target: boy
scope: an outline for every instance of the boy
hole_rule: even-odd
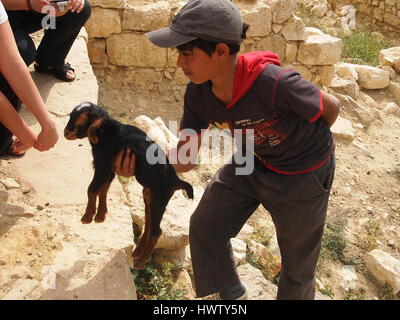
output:
[[[192,0],[187,3],[175,17],[170,27],[147,33],[148,38],[156,45],[163,47],[177,47],[179,52],[178,65],[190,80],[185,93],[183,116],[181,122],[181,133],[190,128],[199,134],[191,137],[200,145],[201,130],[207,128],[209,124],[224,124],[233,130],[253,130],[254,157],[254,170],[245,176],[236,173],[240,166],[234,159],[232,163],[224,165],[216,174],[206,189],[201,200],[191,218],[189,235],[196,293],[199,298],[216,292],[222,300],[246,299],[246,289],[240,281],[233,258],[230,238],[235,237],[248,219],[261,203],[270,213],[275,225],[282,258],[282,265],[278,289],[277,299],[315,299],[315,270],[320,248],[329,195],[334,175],[334,144],[329,127],[334,123],[338,115],[340,105],[336,98],[320,90],[312,83],[304,79],[294,70],[281,68],[279,58],[271,52],[254,52],[240,56],[236,55],[247,30],[236,7],[228,0]],[[134,150],[118,154],[114,164],[117,175],[134,176]],[[182,164],[177,154],[191,139],[187,138],[179,142],[177,148],[168,152],[169,159],[178,158],[174,167],[179,172],[185,172],[193,168],[195,163]],[[191,148],[192,153],[199,150]]]

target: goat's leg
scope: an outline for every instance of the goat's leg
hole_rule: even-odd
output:
[[[104,178],[96,169],[94,175],[94,176],[88,188],[87,195],[88,193],[88,201],[85,213],[82,217],[81,220],[82,223],[85,224],[91,223],[96,212],[96,205],[97,197],[99,193],[101,187],[104,183]]]
[[[108,211],[107,206],[107,194],[112,181],[115,175],[113,172],[109,180],[102,185],[99,191],[99,203],[96,215],[94,219],[95,222],[98,223],[104,222],[106,215]]]
[[[143,250],[144,250],[147,239],[149,234],[149,230],[151,221],[151,215],[150,208],[151,200],[153,196],[151,190],[147,188],[143,188],[143,192],[142,192],[145,205],[145,218],[144,231],[140,240],[138,244],[134,250],[131,256],[135,259],[141,256]]]
[[[83,224],[87,224],[91,223],[96,211],[96,205],[97,195],[99,195],[95,192],[90,192],[90,188],[89,188],[87,193],[88,195],[88,202],[86,207],[85,214],[82,216],[81,221]]]
[[[150,228],[148,230],[148,236],[147,236],[144,248],[141,251],[141,253],[137,261],[135,262],[134,267],[136,269],[143,269],[148,260],[149,260],[157,242],[162,233],[160,226],[161,220],[166,208],[166,206],[171,196],[163,194],[161,195],[156,195],[151,199],[149,217]]]

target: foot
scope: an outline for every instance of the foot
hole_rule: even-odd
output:
[[[76,79],[76,75],[74,70],[69,63],[64,64],[61,68],[54,69],[54,67],[50,66],[42,66],[35,62],[34,64],[34,68],[36,72],[43,73],[50,73],[54,75],[57,78],[64,81],[70,82],[75,80]]]

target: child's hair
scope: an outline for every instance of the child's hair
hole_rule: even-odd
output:
[[[177,47],[177,50],[180,52],[188,50],[193,50],[194,46],[202,50],[209,56],[211,56],[214,51],[215,53],[216,47],[218,43],[198,38],[196,38],[196,39],[186,43]],[[229,48],[229,54],[231,55],[235,54],[240,51],[240,44],[238,45],[232,44],[228,44],[226,43]],[[245,23],[243,23],[243,29],[241,37],[242,39],[246,39],[246,34],[249,27],[249,25]]]

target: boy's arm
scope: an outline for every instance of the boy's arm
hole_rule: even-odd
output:
[[[321,116],[326,122],[329,126],[330,127],[334,124],[339,114],[340,108],[340,102],[337,98],[332,95],[322,91],[323,112],[322,112]]]
[[[171,165],[172,165],[177,172],[188,172],[196,166],[195,161],[197,158],[198,152],[201,145],[201,134],[199,134],[190,139],[190,137],[183,141],[179,141],[179,142],[176,148],[169,150],[167,156]],[[113,162],[113,168],[116,174],[120,176],[129,177],[135,175],[135,163],[136,159],[135,157],[134,150],[124,149],[119,152],[115,158]],[[188,163],[180,161],[184,158],[187,159],[194,159]],[[184,157],[179,155],[184,154]]]
[[[196,167],[196,161],[201,144],[202,135],[199,134],[195,136],[187,136],[185,140],[183,141],[180,140],[176,148],[169,150],[167,155],[171,165],[173,166],[176,172],[187,172],[191,170]]]

